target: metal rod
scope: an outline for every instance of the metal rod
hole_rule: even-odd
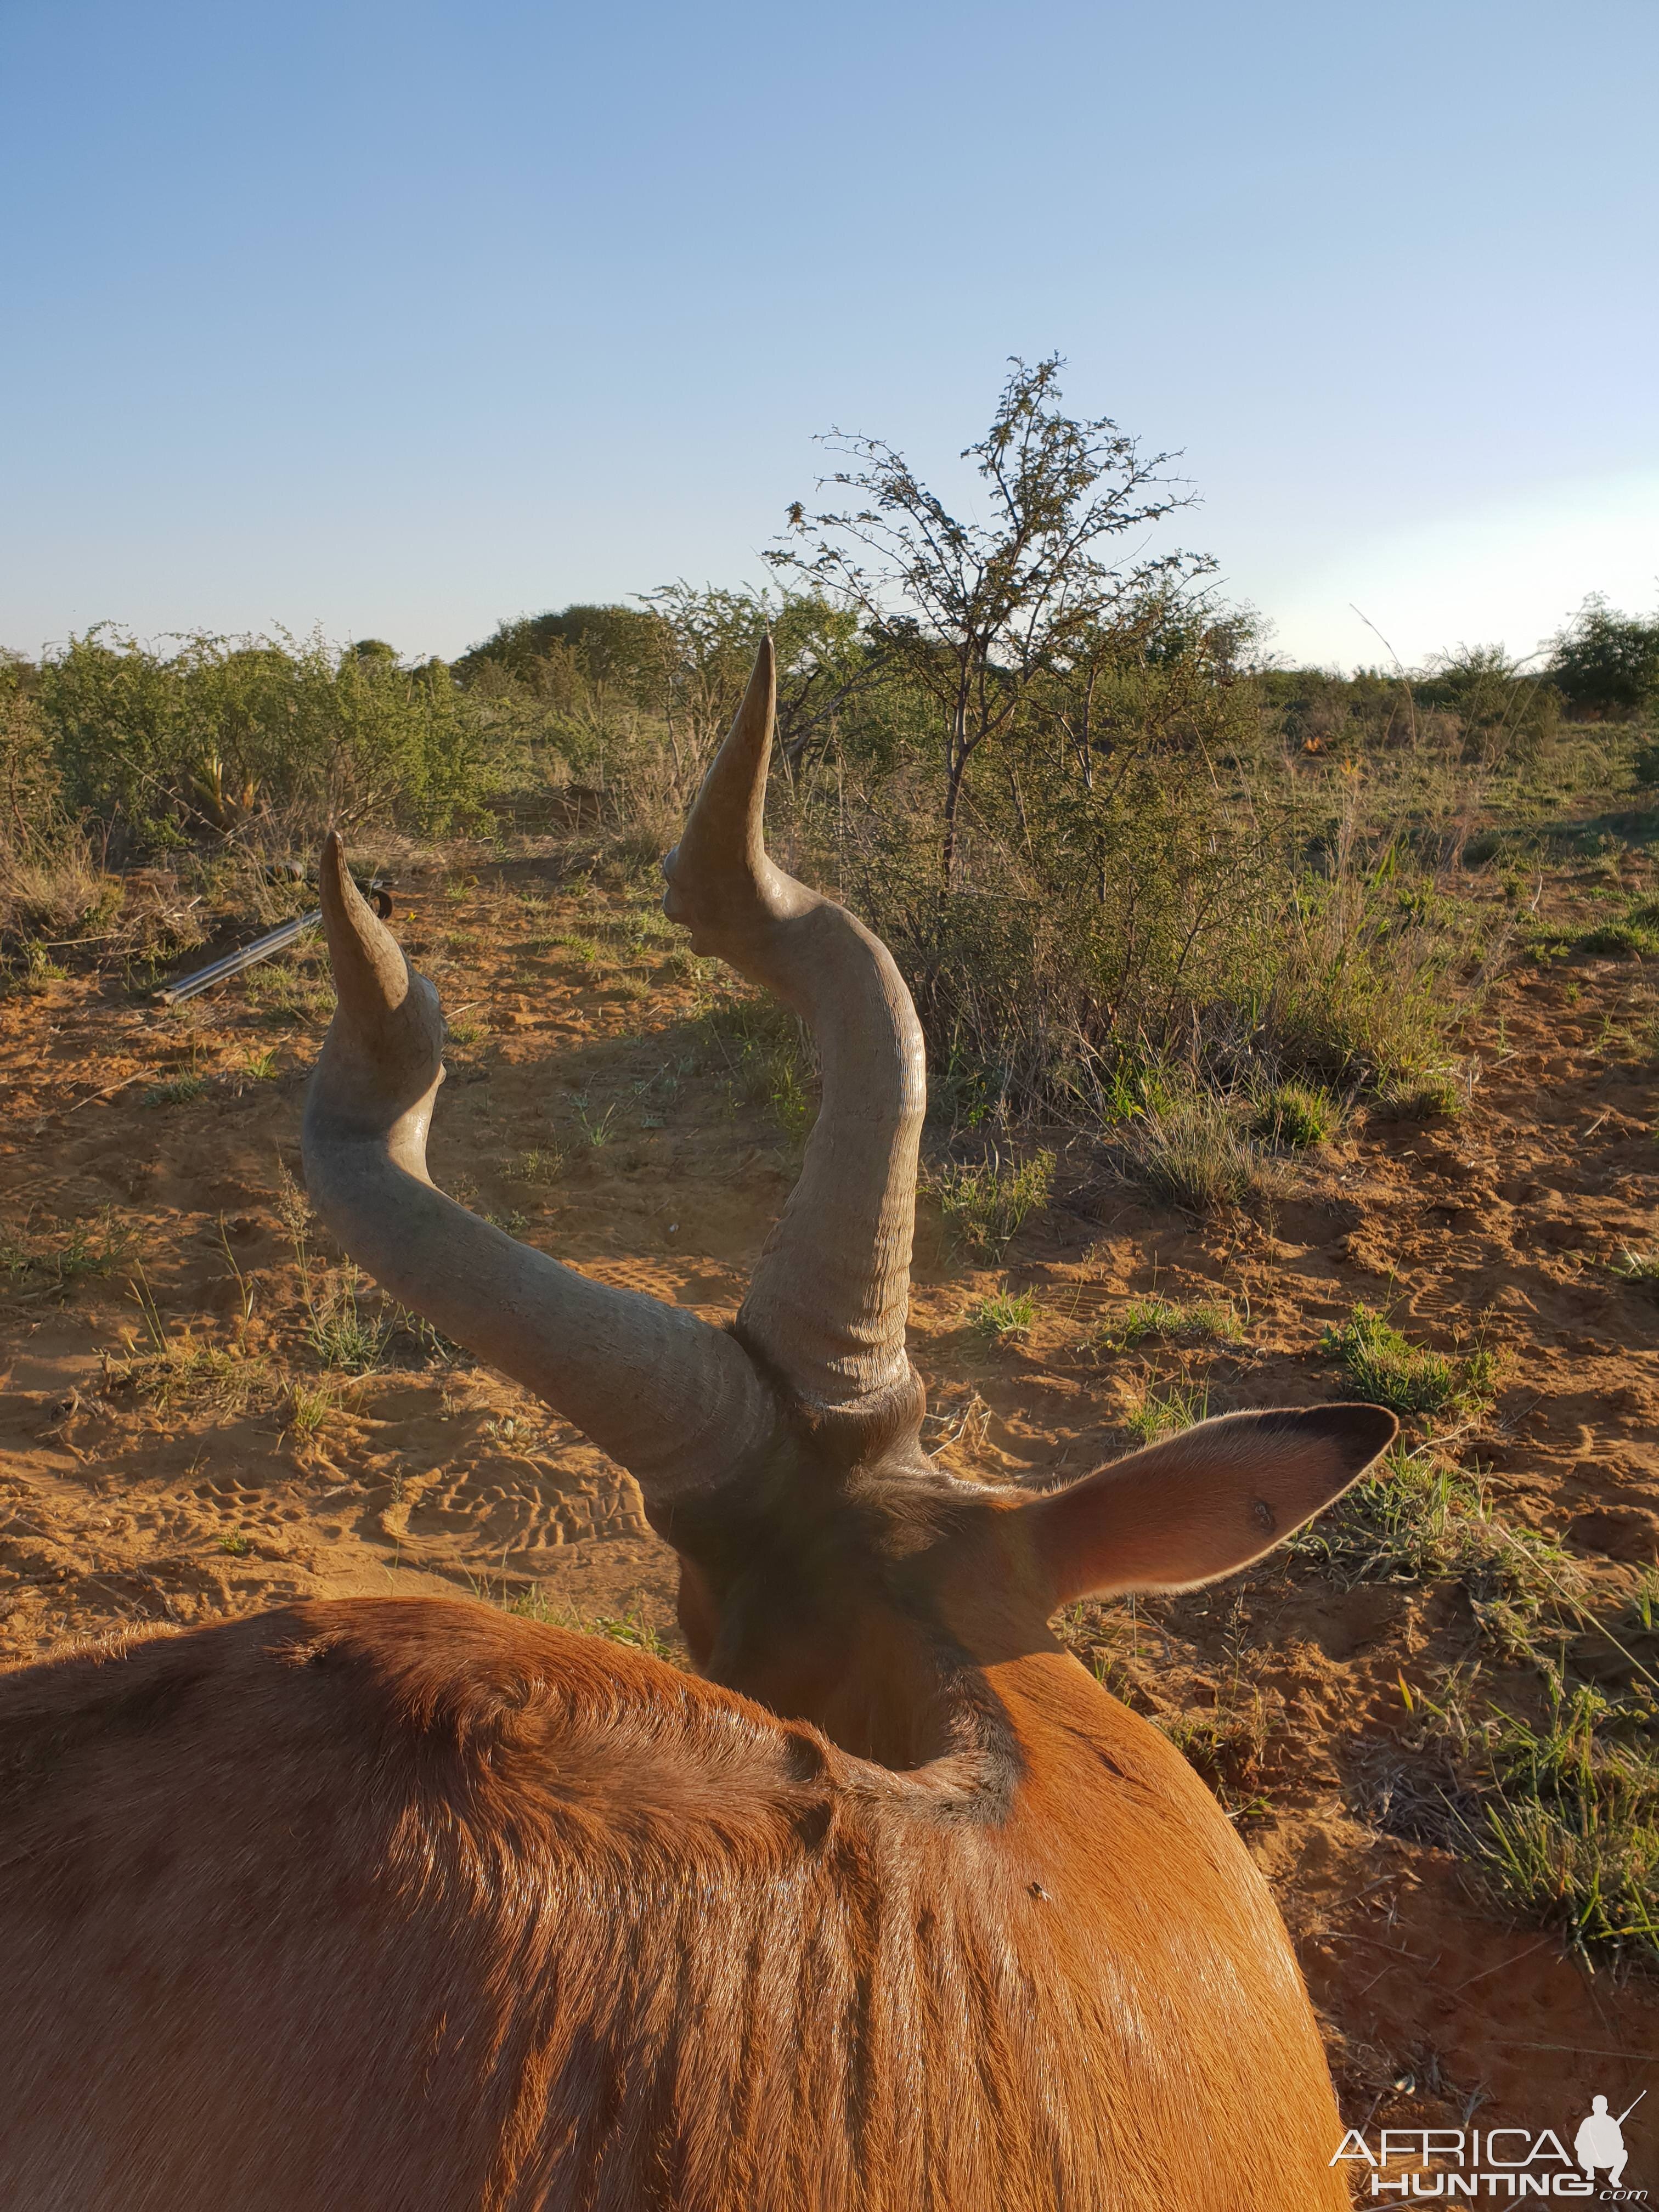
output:
[[[321,908],[279,927],[240,949],[156,993],[161,1003],[171,1006],[182,1002],[216,982],[228,978],[275,954],[321,922]]]
[[[182,1002],[216,982],[228,979],[279,951],[321,922],[320,908],[276,927],[243,947],[155,993],[158,1000],[169,1006]],[[366,880],[357,878],[358,886],[383,921],[392,912],[392,898],[382,878],[377,877]]]
[[[245,967],[253,967],[294,942],[324,920],[320,906],[315,914],[301,914],[295,922],[284,922],[281,929],[270,929],[237,953],[228,953],[208,967],[196,969],[195,975],[185,975],[155,994],[164,1006],[175,1006],[186,998],[195,998],[198,991],[205,991],[210,982],[222,982],[229,975],[240,975]]]

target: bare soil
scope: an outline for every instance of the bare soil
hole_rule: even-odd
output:
[[[0,1662],[15,1664],[126,1621],[200,1622],[304,1595],[468,1589],[497,1603],[533,1594],[575,1620],[630,1618],[674,1644],[672,1560],[647,1529],[631,1481],[534,1401],[391,1316],[366,1283],[356,1294],[374,1371],[331,1368],[349,1281],[297,1194],[300,1099],[327,1012],[256,1002],[243,980],[171,1015],[109,975],[50,980],[1,1006],[0,1310]],[[1467,1111],[1443,1121],[1389,1121],[1358,1110],[1264,1213],[1200,1224],[1147,1206],[1079,1150],[1062,1153],[1055,1201],[989,1270],[963,1258],[924,1200],[912,1319],[912,1352],[932,1390],[931,1440],[958,1470],[1038,1486],[1082,1474],[1127,1447],[1123,1417],[1149,1388],[1207,1390],[1210,1411],[1346,1395],[1319,1334],[1364,1298],[1424,1344],[1499,1354],[1496,1401],[1450,1444],[1507,1518],[1557,1539],[1587,1576],[1591,1610],[1611,1621],[1659,1550],[1659,1305],[1611,1272],[1620,1249],[1654,1243],[1659,1067],[1643,1038],[1656,999],[1640,965],[1583,961],[1504,975],[1462,1042],[1481,1066]],[[1112,1632],[1138,1702],[1170,1716],[1221,1709],[1243,1683],[1272,1722],[1235,1810],[1285,1913],[1327,2028],[1352,2124],[1575,2126],[1598,2091],[1619,2111],[1659,2081],[1659,1976],[1586,1964],[1557,1932],[1510,1923],[1426,1826],[1391,1812],[1414,1765],[1407,1702],[1462,1658],[1501,1680],[1504,1666],[1456,1583],[1341,1583],[1283,1555],[1238,1584],[1118,1620]],[[697,1017],[703,981],[669,941],[623,933],[638,899],[561,889],[550,860],[486,866],[470,887],[434,870],[404,881],[396,921],[460,1026],[432,1146],[437,1180],[582,1270],[725,1318],[793,1177],[795,1154]],[[1091,1349],[1091,1332],[1133,1294],[1232,1303],[1244,1328],[1233,1344]],[[1004,1287],[1037,1294],[1030,1334],[994,1341],[972,1324],[975,1301]],[[1624,1663],[1603,1643],[1566,1628],[1580,1669]]]

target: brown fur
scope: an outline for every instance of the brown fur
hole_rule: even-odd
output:
[[[1347,2197],[1327,2164],[1340,2134],[1309,2003],[1270,1897],[1217,1805],[1164,1737],[1112,1699],[1052,1642],[1025,1504],[913,1468],[842,1480],[682,1528],[689,1630],[726,1687],[615,1647],[468,1604],[400,1600],[312,1603],[200,1632],[129,1638],[0,1679],[0,2203],[37,2212],[1337,2212]]]

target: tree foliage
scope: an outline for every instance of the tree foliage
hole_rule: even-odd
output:
[[[435,831],[477,817],[505,763],[441,660],[407,667],[378,641],[337,651],[317,638],[229,639],[203,633],[184,638],[167,654],[103,626],[76,637],[44,661],[38,673],[38,709],[69,808],[99,818],[120,847],[175,843],[198,832],[232,830],[273,811],[349,828],[375,818]]]
[[[1110,418],[1077,419],[1061,411],[1058,356],[1030,366],[1016,358],[986,436],[963,451],[988,488],[989,521],[960,520],[886,440],[831,433],[825,443],[852,462],[819,483],[859,495],[856,504],[810,514],[799,501],[787,513],[793,538],[769,556],[775,567],[833,605],[855,614],[873,648],[902,668],[931,700],[943,775],[940,860],[947,884],[956,878],[958,819],[966,776],[975,755],[994,741],[1016,756],[1039,735],[1038,688],[1097,660],[1122,611],[1208,567],[1177,552],[1114,564],[1103,556],[1106,543],[1158,521],[1182,503],[1159,472],[1170,454],[1145,455]]]
[[[1659,698],[1659,617],[1646,622],[1612,609],[1602,597],[1593,594],[1555,640],[1548,672],[1571,708],[1585,714],[1610,716],[1632,714]]]

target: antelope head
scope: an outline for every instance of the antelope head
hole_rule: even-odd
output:
[[[435,996],[354,887],[337,837],[325,848],[321,896],[339,998],[307,1105],[304,1156],[312,1196],[343,1246],[397,1297],[541,1397],[635,1477],[653,1525],[680,1556],[682,1621],[703,1671],[788,1715],[815,1720],[847,1747],[903,1767],[943,1752],[955,1729],[945,1678],[1036,1648],[1054,1649],[1043,1624],[1057,1606],[1088,1591],[1188,1589],[1230,1573],[1275,1547],[1347,1486],[1395,1435],[1394,1417],[1369,1405],[1228,1415],[1042,1498],[961,1480],[933,1466],[920,1443],[926,1396],[904,1345],[919,1147],[926,1099],[923,1041],[908,992],[887,948],[844,908],[781,871],[766,854],[763,818],[776,687],[769,640],[665,870],[666,914],[690,930],[692,944],[783,1000],[810,1028],[822,1066],[822,1100],[799,1181],[757,1263],[747,1297],[729,1327],[581,1275],[471,1214],[430,1185],[424,1147],[441,1070],[442,1020]]]

